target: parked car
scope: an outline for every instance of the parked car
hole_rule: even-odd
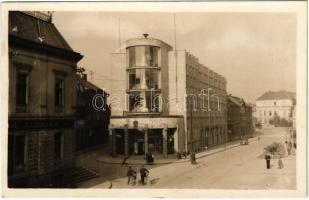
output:
[[[240,141],[240,145],[248,145],[249,144],[248,139],[244,139]]]

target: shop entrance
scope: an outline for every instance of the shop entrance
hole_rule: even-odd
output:
[[[115,136],[116,150],[116,154],[118,154],[123,155],[124,153],[125,140],[124,139],[124,130],[122,129],[115,129]]]
[[[149,129],[148,134],[148,151],[151,153],[158,154],[162,154],[163,152],[163,138],[162,133],[163,129]]]
[[[176,128],[169,128],[167,132],[167,153],[170,154],[174,154],[174,134],[176,130]]]
[[[144,132],[140,131],[136,129],[129,129],[129,154],[132,155],[144,155],[145,151],[144,146]]]

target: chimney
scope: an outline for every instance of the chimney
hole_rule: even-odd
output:
[[[150,35],[146,33],[142,35],[145,37],[143,38],[146,38]]]

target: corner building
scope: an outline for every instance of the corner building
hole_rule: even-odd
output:
[[[64,39],[51,20],[51,16],[38,11],[28,12],[10,11],[9,16],[9,85],[8,119],[9,123],[8,138],[8,187],[13,188],[50,188],[75,187],[73,169],[75,165],[74,152],[74,138],[76,99],[76,92],[75,88],[76,78],[76,68],[78,61],[82,59],[82,55],[74,51]]]
[[[166,157],[179,152],[198,151],[210,146],[218,145],[225,142],[226,130],[226,81],[224,77],[200,64],[198,59],[184,50],[174,51],[171,45],[157,39],[149,38],[144,34],[145,38],[130,39],[126,41],[120,52],[112,53],[111,75],[111,90],[109,100],[111,107],[111,118],[109,130],[109,136],[110,148],[112,156],[121,155],[127,156],[132,155],[143,155],[148,152]],[[200,95],[203,89],[205,94]]]

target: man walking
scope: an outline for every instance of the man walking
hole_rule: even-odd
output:
[[[149,173],[149,172],[144,166],[144,164],[140,169],[140,173],[142,185],[145,185],[145,179]]]
[[[290,141],[287,143],[287,147],[288,155],[291,155],[292,143]]]
[[[128,182],[126,183],[129,185],[131,180],[133,179],[131,178],[136,179],[136,173],[131,167],[130,165],[127,171]]]
[[[269,154],[268,153],[265,155],[266,165],[267,169],[270,169],[270,160],[271,158]]]

